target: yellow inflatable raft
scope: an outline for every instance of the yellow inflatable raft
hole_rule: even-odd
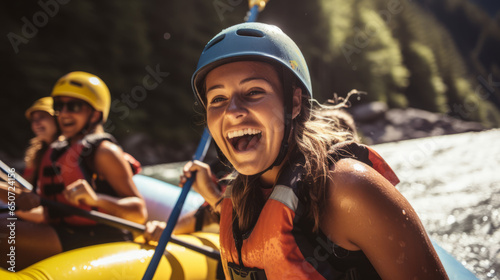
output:
[[[153,254],[155,247],[133,242],[117,242],[91,246],[68,251],[46,259],[15,273],[0,269],[0,279],[25,280],[56,280],[65,279],[80,280],[115,279],[119,280],[134,279],[142,279]],[[216,279],[218,266],[217,261],[173,243],[169,243],[153,279]],[[190,235],[176,236],[183,241],[198,245],[205,245],[218,249],[219,243],[218,234],[208,233],[197,233]]]
[[[84,280],[113,279],[142,279],[155,250],[154,246],[147,245],[142,242],[142,237],[138,235],[135,242],[116,242],[85,247],[61,253],[34,264],[20,271],[12,272],[0,268],[0,280],[39,280],[80,279]],[[170,242],[167,247],[156,271],[154,279],[216,279],[219,262],[214,259],[181,246]],[[142,175],[134,175],[134,182],[145,199],[150,219],[163,220],[167,219],[180,193],[180,188],[171,184]],[[219,251],[219,234],[198,232],[190,235],[175,236],[182,241],[199,246],[205,245]],[[198,208],[204,201],[199,194],[192,192],[188,196],[182,212],[184,214]]]

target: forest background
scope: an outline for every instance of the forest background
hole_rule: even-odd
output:
[[[189,159],[200,137],[202,129],[200,116],[196,113],[190,79],[204,45],[222,29],[244,21],[249,2],[241,0],[136,1],[132,0],[102,1],[39,0],[35,1],[3,1],[0,5],[0,32],[3,36],[0,45],[1,76],[0,115],[1,121],[0,158],[12,165],[22,167],[23,153],[33,135],[23,113],[36,99],[49,95],[56,79],[71,71],[86,71],[100,76],[110,88],[112,99],[110,119],[106,125],[106,130],[116,136],[120,143],[145,165]],[[351,1],[331,0],[271,0],[257,21],[277,25],[297,43],[305,55],[312,76],[314,96],[322,104],[333,97],[334,93],[344,97],[352,88],[369,93],[352,100],[353,105],[375,101],[385,102],[390,108],[417,108],[469,121],[479,122],[486,128],[500,128],[500,2],[487,0],[355,0]]]

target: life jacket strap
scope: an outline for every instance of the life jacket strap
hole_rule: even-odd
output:
[[[228,268],[231,279],[232,280],[266,280],[267,278],[264,270],[263,269],[255,268],[250,268],[246,267],[230,262],[228,264]]]

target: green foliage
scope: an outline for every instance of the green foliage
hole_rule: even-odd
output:
[[[101,76],[111,89],[113,102],[108,130],[121,140],[138,133],[145,134],[166,146],[181,147],[197,142],[201,126],[193,105],[193,96],[190,86],[190,78],[204,45],[221,29],[243,21],[248,8],[247,1],[212,0],[208,1],[136,1],[132,0],[112,1],[71,1],[59,7],[28,35],[25,22],[43,21],[42,13],[48,13],[39,3],[59,3],[55,1],[45,0],[39,2],[3,1],[0,10],[0,27],[5,38],[0,47],[2,66],[1,83],[4,91],[0,108],[1,120],[7,120],[1,128],[10,135],[0,139],[0,150],[17,157],[21,156],[31,134],[23,112],[35,99],[49,95],[54,82],[65,73],[76,70],[87,71]],[[259,21],[278,25],[297,42],[303,51],[310,68],[315,98],[321,103],[332,97],[334,92],[342,96],[354,88],[369,93],[360,100],[350,100],[354,103],[382,100],[392,107],[414,107],[448,114],[468,120],[479,121],[490,127],[500,127],[499,109],[500,103],[500,17],[493,19],[467,0],[420,1],[386,0],[316,0],[306,1],[272,0],[259,17]],[[157,70],[165,75],[156,80],[155,86],[141,92],[145,79]]]
[[[411,67],[411,74],[409,86],[407,87],[408,98],[413,107],[425,109],[432,111],[444,113],[448,111],[445,94],[446,86],[443,82],[439,72],[434,54],[430,48],[418,42],[412,42],[407,51],[406,60]]]
[[[328,19],[330,30],[330,42],[329,49],[331,65],[331,76],[321,81],[342,95],[354,88],[368,92],[364,102],[377,100],[386,102],[394,107],[407,107],[407,101],[402,91],[408,82],[408,71],[402,62],[402,58],[398,42],[393,36],[388,24],[392,19],[384,17],[384,13],[378,12],[373,1],[360,0],[352,2],[338,1],[324,1],[320,3],[324,6],[324,14],[332,14]]]
[[[396,0],[384,1],[369,1],[359,0],[350,2],[330,0],[322,0],[323,12],[332,17],[326,17],[329,23],[330,40],[328,61],[332,66],[325,69],[329,74],[321,82],[343,94],[353,88],[369,92],[363,103],[375,100],[386,102],[390,107],[416,107],[435,112],[446,113],[468,120],[478,121],[490,127],[500,125],[496,118],[499,109],[490,103],[491,98],[470,98],[474,93],[473,88],[476,81],[472,80],[468,61],[456,44],[458,35],[452,37],[450,32],[440,19],[449,13],[454,14],[461,10],[465,15],[462,21],[467,23],[470,18],[471,23],[466,36],[478,42],[475,49],[486,49],[485,42],[499,36],[498,25],[491,19],[482,15],[479,9],[466,1],[450,0],[441,5],[439,1],[431,1],[434,8],[430,11],[417,3]],[[466,101],[480,108],[484,108],[487,113],[478,113],[459,114],[451,109]],[[486,63],[475,60],[475,65],[493,64],[489,73],[493,73],[499,60],[495,58],[498,52],[486,51],[494,57]],[[442,13],[439,19],[431,11]],[[484,77],[493,77],[487,73],[483,73]],[[481,32],[480,41],[476,36]]]

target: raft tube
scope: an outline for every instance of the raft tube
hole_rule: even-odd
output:
[[[47,280],[70,279],[78,280],[99,279],[142,279],[154,252],[155,247],[131,242],[117,242],[91,246],[68,251],[46,259],[15,273],[0,269],[0,279],[25,280]],[[169,243],[153,279],[216,279],[219,265],[217,261],[177,245]],[[196,233],[191,235],[179,235],[178,238],[190,243],[198,245],[206,245],[219,250],[218,234],[208,233]]]
[[[154,253],[154,246],[131,242],[116,242],[81,248],[62,253],[39,262],[25,269],[15,273],[0,269],[0,279],[25,280],[39,279],[44,280],[71,279],[141,279]],[[220,267],[217,261],[173,243],[169,243],[164,254],[153,279],[216,279],[217,271]],[[140,192],[145,199],[149,215],[148,220],[160,220],[165,221],[169,216],[181,191],[180,187],[143,175],[135,175],[133,179]],[[433,240],[433,245],[450,279],[455,280],[478,280],[476,276]],[[219,250],[219,234],[197,232],[193,234],[177,236],[178,238],[196,245],[206,245]],[[198,193],[191,191],[186,200],[181,215],[195,210],[205,201]]]
[[[166,221],[170,215],[175,204],[181,192],[181,188],[166,182],[146,176],[138,174],[133,177],[134,182],[145,201],[148,212],[148,220],[153,220]],[[204,203],[204,199],[201,195],[194,191],[190,191],[182,208],[181,217],[187,213],[196,210]]]
[[[450,280],[478,280],[478,278],[470,271],[466,268],[457,260],[450,254],[440,246],[433,240],[431,240],[432,243],[447,273]]]

